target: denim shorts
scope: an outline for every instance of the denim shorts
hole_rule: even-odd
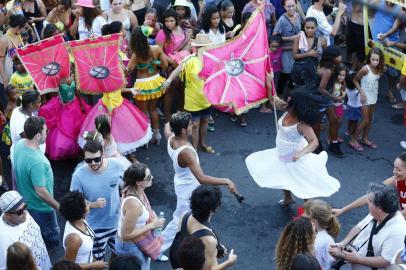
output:
[[[192,117],[192,121],[205,120],[207,120],[210,116],[212,111],[212,107],[209,107],[205,109],[199,111],[189,112],[190,113]]]
[[[352,107],[347,105],[345,111],[345,117],[349,120],[358,121],[360,120],[362,116],[361,111],[361,107]]]
[[[129,255],[137,257],[138,259],[141,263],[141,270],[150,270],[150,258],[147,257],[138,247],[134,242],[132,242],[122,241],[116,234],[115,245],[115,251],[117,255]]]

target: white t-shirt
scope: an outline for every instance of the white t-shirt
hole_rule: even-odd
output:
[[[406,233],[406,221],[398,210],[394,217],[389,220],[379,232],[375,235],[373,237],[372,243],[375,256],[382,256],[386,261],[391,262],[392,258],[400,248],[404,247],[404,241]],[[360,232],[356,239],[354,240],[353,245],[360,251],[358,251],[361,256],[366,256],[367,252],[368,245],[368,241],[373,224],[374,223],[370,221],[374,218],[369,214],[362,221],[357,224],[357,227],[361,229],[367,226],[364,230]],[[369,270],[372,268],[370,267],[358,264],[351,264],[352,270]]]
[[[107,23],[105,19],[101,16],[97,16],[94,20],[92,24],[92,28],[90,30],[85,26],[85,22],[83,17],[80,17],[78,26],[79,40],[82,40],[90,38],[94,38],[102,36],[101,28]]]
[[[226,41],[225,32],[223,33],[221,33],[218,29],[217,33],[215,33],[210,29],[208,33],[207,33],[209,36],[209,38],[214,45],[221,44],[225,42]],[[201,34],[205,34],[204,30],[201,30],[200,32]]]
[[[334,259],[329,253],[328,251],[331,245],[335,243],[334,239],[328,234],[326,230],[322,230],[318,232],[317,233],[314,245],[315,247],[315,254],[318,261],[320,265],[322,270],[329,270]]]
[[[359,91],[356,89],[350,89],[346,88],[346,94],[348,98],[347,105],[350,106],[354,108],[358,108],[362,106]]]
[[[306,16],[307,17],[314,17],[317,21],[317,34],[325,38],[327,42],[327,46],[331,45],[330,44],[330,36],[333,29],[333,28],[328,21],[323,11],[320,11],[314,8],[314,6],[311,6],[308,10]]]
[[[28,246],[39,269],[44,270],[48,270],[52,267],[48,253],[44,242],[42,238],[40,228],[31,216],[27,212],[27,221],[17,226],[13,227],[4,222],[3,217],[3,213],[0,217],[0,270],[6,270],[6,264],[7,250],[9,246],[18,241],[23,243]]]

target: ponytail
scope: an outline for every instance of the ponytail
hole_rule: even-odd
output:
[[[334,239],[335,238],[338,236],[340,229],[341,225],[336,216],[332,215],[331,216],[329,220],[327,225],[326,230],[330,236],[331,235]]]

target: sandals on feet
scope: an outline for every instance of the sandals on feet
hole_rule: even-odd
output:
[[[357,142],[355,143],[350,143],[349,141],[348,145],[354,150],[358,152],[360,152],[364,150],[362,146]]]
[[[211,154],[214,154],[215,152],[214,148],[211,146],[200,146],[199,145],[198,150]]]
[[[280,206],[285,207],[289,206],[290,205],[295,204],[295,201],[294,200],[289,202],[285,202],[284,198],[283,200],[282,198],[278,203]]]
[[[372,149],[376,149],[377,147],[377,146],[374,142],[370,141],[366,142],[367,141],[362,141],[363,144],[368,147]]]

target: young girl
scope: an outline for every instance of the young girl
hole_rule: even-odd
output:
[[[362,133],[362,143],[369,148],[376,149],[377,145],[373,141],[369,140],[369,131],[370,131],[373,114],[375,110],[375,105],[377,101],[379,79],[384,71],[384,55],[380,48],[374,47],[369,51],[367,58],[367,63],[357,74],[354,79],[354,86],[359,90],[362,106],[362,119],[355,133],[355,137],[351,139],[350,143],[354,145],[358,145],[358,136]]]
[[[334,238],[336,238],[339,232],[340,228],[340,224],[338,220],[331,212],[332,211],[331,207],[327,202],[317,199],[307,201],[304,206],[305,211],[305,215],[310,218],[315,227],[316,231],[316,237],[314,245],[315,255],[320,265],[322,270],[329,270],[334,260],[334,259],[329,253],[329,249],[331,244],[335,244]]]
[[[208,34],[210,39],[214,45],[224,43],[226,39],[226,35],[225,28],[220,18],[220,14],[216,7],[211,7],[207,9],[206,9],[203,15],[202,22],[202,28],[200,32],[200,33],[204,34]]]
[[[316,197],[327,197],[338,191],[340,184],[337,180],[329,175],[326,168],[327,155],[324,151],[317,155],[312,153],[318,146],[318,140],[310,125],[320,120],[320,114],[317,103],[312,99],[310,95],[302,91],[294,91],[288,99],[287,112],[278,120],[278,130],[276,138],[276,148],[257,152],[252,154],[246,158],[246,164],[251,175],[260,187],[284,189],[284,199],[279,201],[279,205],[286,206],[294,203],[292,193],[296,196],[303,199],[308,199]]]
[[[351,141],[356,141],[355,133],[358,125],[358,121],[361,120],[361,106],[362,106],[359,92],[356,88],[354,84],[353,80],[356,74],[355,72],[349,74],[346,79],[346,88],[347,102],[345,112],[345,116],[348,120],[347,129],[346,135],[350,135],[350,139],[349,146],[356,151],[363,151],[363,147],[357,143],[352,145]]]
[[[103,144],[104,155],[108,157],[117,157],[121,156],[120,152],[118,150],[114,139],[112,135],[111,134],[111,120],[110,118],[106,113],[98,115],[95,119],[95,121],[96,131],[101,134],[101,135],[103,139]]]
[[[346,96],[346,84],[345,80],[347,75],[347,69],[345,65],[344,64],[340,64],[335,67],[334,74],[334,79],[333,92],[332,94],[336,97],[340,98],[343,101]],[[344,114],[344,107],[343,102],[334,102],[335,109],[335,113],[337,118],[338,124],[338,130],[340,126],[341,125]],[[343,140],[340,136],[336,139],[342,144]]]
[[[177,14],[179,25],[185,30],[190,32],[191,34],[196,28],[197,24],[196,19],[194,19],[191,15],[191,8],[194,5],[190,3],[185,0],[175,0],[173,6]]]

